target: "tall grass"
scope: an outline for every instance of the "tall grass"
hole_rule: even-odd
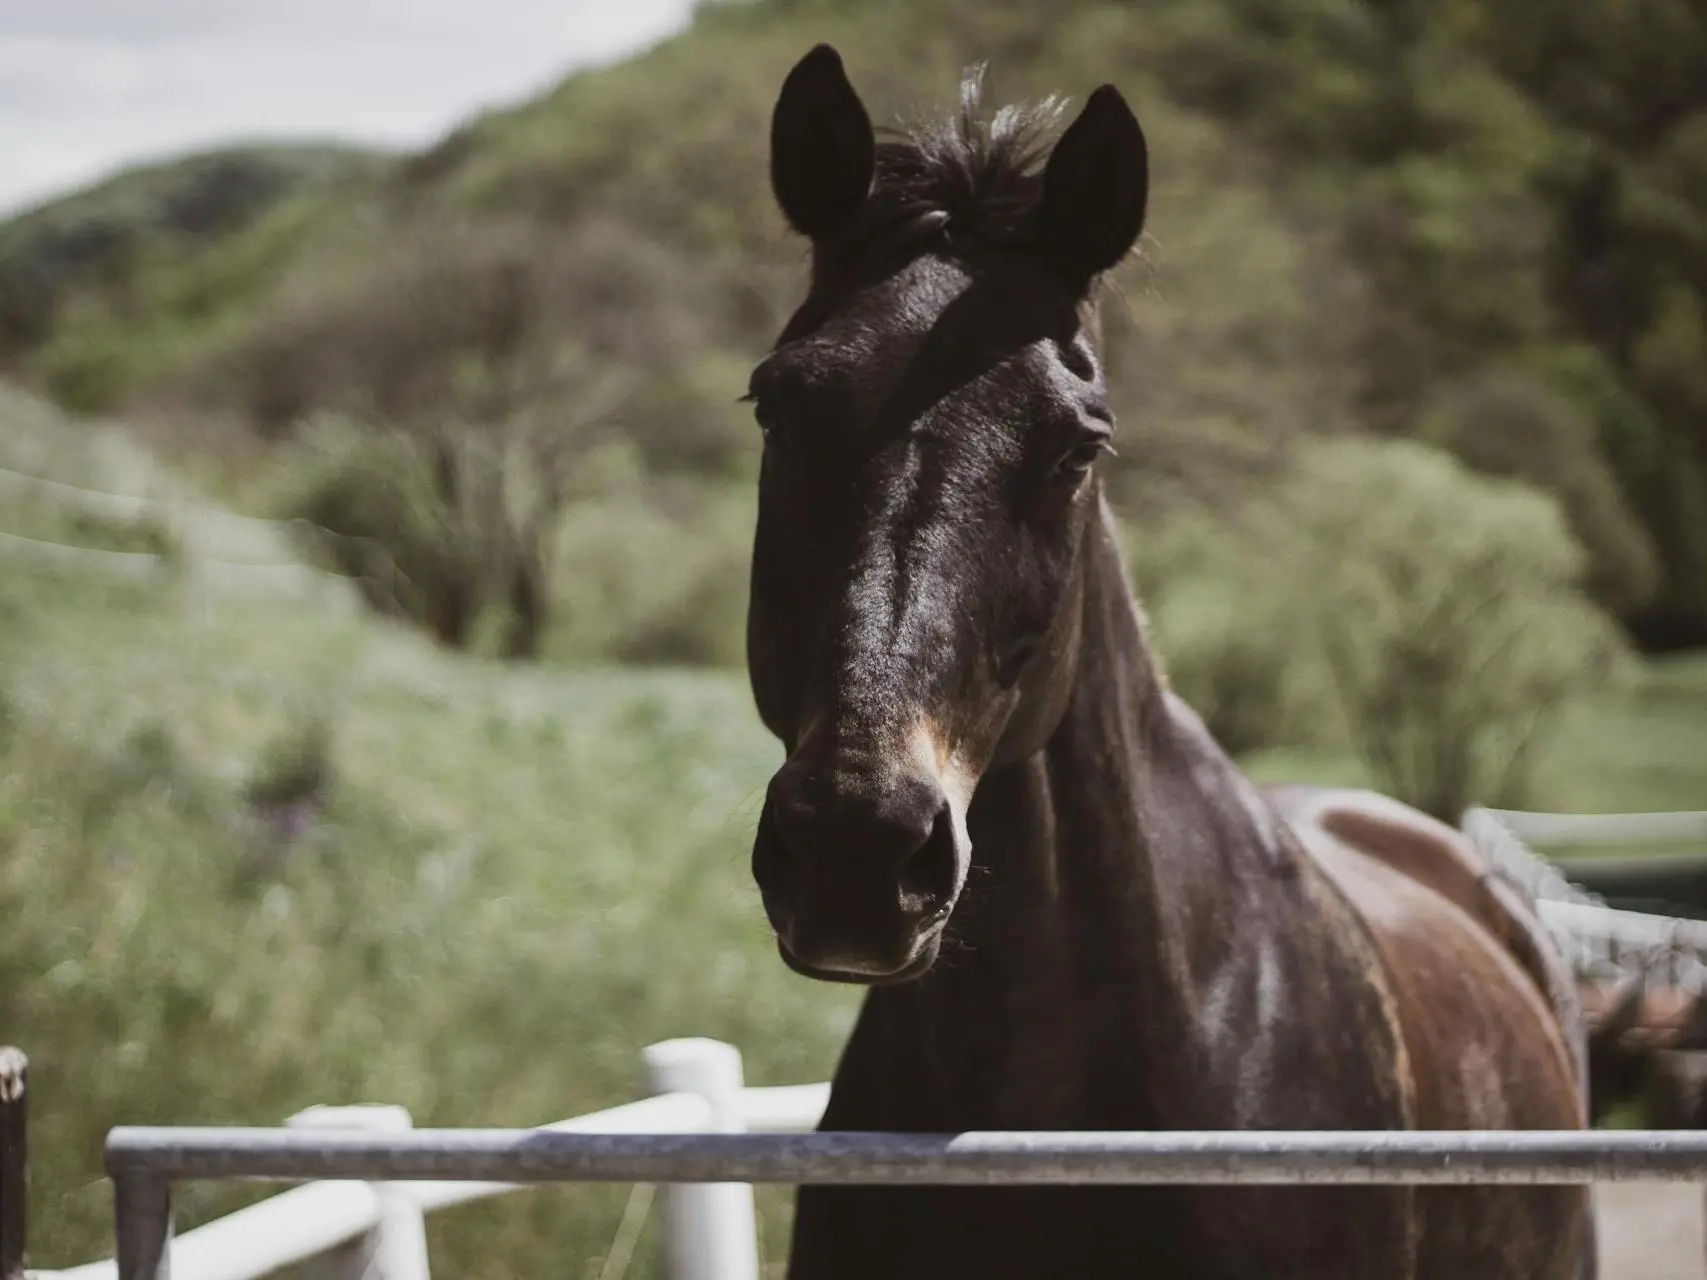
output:
[[[848,1022],[850,996],[789,976],[776,959],[744,863],[757,796],[775,754],[736,681],[679,674],[521,672],[450,658],[410,633],[298,608],[234,602],[188,613],[140,589],[9,574],[0,590],[0,664],[8,680],[0,774],[0,1029],[30,1052],[36,1069],[33,1255],[40,1266],[81,1262],[107,1250],[110,1204],[99,1170],[100,1137],[112,1123],[272,1123],[313,1102],[389,1101],[410,1106],[420,1124],[530,1125],[615,1103],[643,1091],[637,1051],[650,1040],[705,1033],[740,1043],[757,1081],[822,1079]],[[529,1193],[446,1215],[433,1224],[435,1274],[490,1277],[578,1275],[608,1247],[626,1194],[618,1187]],[[193,1224],[240,1201],[228,1188],[190,1190],[183,1215]],[[780,1250],[782,1198],[769,1197],[767,1238]],[[650,1274],[652,1244],[631,1274]]]

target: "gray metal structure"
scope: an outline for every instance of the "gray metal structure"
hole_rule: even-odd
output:
[[[1411,1185],[1580,1184],[1601,1181],[1707,1181],[1707,1131],[1346,1131],[974,1132],[958,1134],[823,1132],[792,1134],[598,1134],[519,1130],[410,1130],[392,1134],[255,1128],[117,1128],[109,1136],[106,1166],[116,1181],[133,1185],[200,1179],[409,1181],[479,1179],[512,1182],[638,1182],[935,1185]]]
[[[208,1178],[407,1180],[496,1179],[514,1182],[808,1183],[916,1185],[1369,1185],[1580,1184],[1604,1181],[1707,1181],[1707,1133],[1675,1131],[1447,1132],[1038,1132],[941,1135],[863,1133],[624,1135],[505,1130],[416,1130],[385,1134],[264,1129],[118,1128],[109,1135],[106,1164],[116,1186],[119,1280],[158,1280],[169,1275],[172,1182]]]

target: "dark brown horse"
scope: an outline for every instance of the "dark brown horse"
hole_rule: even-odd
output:
[[[880,144],[834,50],[817,47],[787,77],[772,122],[772,184],[784,214],[813,245],[810,291],[750,384],[765,442],[749,623],[750,671],[759,712],[789,753],[768,789],[752,864],[784,961],[804,975],[872,986],[837,1073],[824,1127],[839,1130],[1573,1128],[1584,1122],[1571,989],[1532,918],[1449,829],[1380,796],[1290,789],[1260,794],[1169,690],[1148,649],[1095,470],[1113,430],[1097,354],[1094,291],[1141,233],[1148,184],[1145,139],[1118,91],[1100,87],[1046,157],[1033,148],[1042,114],[1008,110],[980,124],[973,78],[960,120]],[[1581,1188],[806,1189],[800,1194],[791,1273],[800,1280],[1117,1277],[1271,1280],[1559,1280],[1584,1274],[1590,1231]]]

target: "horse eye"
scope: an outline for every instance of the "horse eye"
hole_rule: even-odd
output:
[[[752,395],[749,399],[752,403],[754,416],[761,433],[767,442],[775,436],[777,425],[777,416],[772,406],[766,400]]]
[[[1089,347],[1082,338],[1076,338],[1059,346],[1061,362],[1074,376],[1085,382],[1093,382],[1096,376],[1096,364]]]
[[[1064,477],[1075,480],[1082,478],[1091,468],[1100,456],[1106,452],[1113,453],[1112,448],[1106,440],[1097,439],[1084,442],[1076,446],[1062,457],[1057,464],[1057,471]]]

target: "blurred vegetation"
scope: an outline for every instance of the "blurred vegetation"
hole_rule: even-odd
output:
[[[1570,709],[1616,674],[1624,649],[1615,626],[1581,589],[1583,553],[1565,526],[1557,502],[1525,486],[1477,477],[1443,452],[1419,444],[1344,437],[1307,443],[1286,475],[1228,520],[1200,501],[1128,531],[1133,574],[1172,683],[1227,749],[1240,756],[1287,748],[1339,751],[1360,760],[1368,782],[1452,823],[1474,802],[1522,807],[1534,798],[1534,753]]]
[[[20,503],[11,509],[0,531],[76,549],[157,556],[169,561],[180,554],[179,542],[169,524],[151,513],[124,514],[70,507],[60,503]]]
[[[351,148],[328,146],[257,146],[224,150],[131,170],[88,190],[53,201],[0,226],[0,370],[30,369],[66,406],[83,411],[108,407],[130,390],[178,366],[212,333],[242,313],[298,251],[313,219],[303,215],[363,181],[380,164],[376,158]]]
[[[616,425],[654,475],[686,476],[710,491],[751,463],[751,431],[729,402],[798,290],[801,253],[769,205],[763,148],[774,89],[793,58],[819,38],[838,42],[879,120],[942,107],[963,63],[990,58],[995,99],[1118,82],[1133,93],[1151,138],[1156,177],[1146,261],[1128,271],[1108,320],[1109,364],[1126,435],[1145,441],[1114,488],[1123,510],[1139,510],[1156,475],[1235,501],[1302,434],[1348,428],[1429,439],[1491,474],[1518,477],[1554,493],[1586,549],[1590,589],[1648,648],[1707,643],[1707,19],[1689,0],[1416,3],[1412,0],[1077,0],[1073,3],[756,0],[703,5],[689,32],[626,64],[574,76],[532,103],[476,118],[425,152],[388,162],[316,152],[269,155],[265,182],[231,157],[149,172],[35,214],[0,235],[0,278],[43,278],[29,321],[0,331],[0,361],[80,409],[148,403],[278,438],[328,408],[389,428],[499,393],[571,434],[570,452],[597,447],[572,406],[611,397]],[[130,249],[56,271],[67,236],[88,225],[120,229]],[[229,205],[161,193],[230,188]],[[160,213],[185,204],[222,211],[196,221]],[[490,403],[469,429],[493,429]]]
[[[1136,591],[1147,613],[1151,638],[1175,691],[1199,714],[1222,747],[1237,756],[1270,748],[1332,742],[1334,726],[1322,710],[1321,689],[1311,687],[1307,626],[1292,583],[1284,575],[1292,569],[1289,544],[1271,541],[1273,505],[1246,506],[1236,522],[1223,519],[1209,502],[1187,500],[1162,517],[1126,526],[1128,559]],[[1295,540],[1297,531],[1286,529],[1283,536]]]
[[[1523,807],[1532,800],[1533,754],[1570,704],[1610,675],[1619,648],[1612,627],[1577,590],[1582,557],[1553,503],[1537,493],[1468,476],[1448,457],[1414,446],[1343,441],[1312,451],[1294,500],[1309,544],[1298,577],[1314,584],[1308,598],[1313,636],[1359,757],[1368,762],[1379,787],[1453,824],[1472,803]]]

